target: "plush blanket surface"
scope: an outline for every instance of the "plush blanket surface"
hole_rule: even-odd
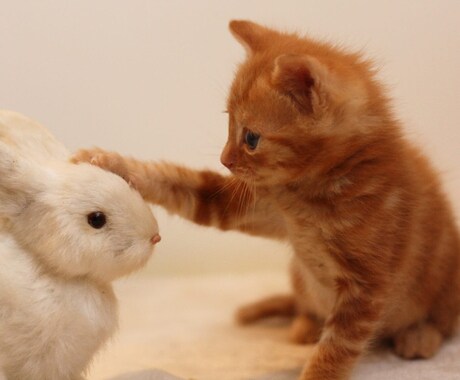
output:
[[[120,331],[116,337],[96,359],[88,377],[91,380],[111,379],[118,380],[295,380],[312,351],[312,346],[300,346],[289,343],[287,339],[288,320],[273,320],[246,327],[237,326],[233,321],[234,310],[241,304],[253,301],[265,296],[289,291],[286,275],[280,273],[268,274],[255,273],[242,275],[215,275],[180,277],[133,276],[116,284],[116,290],[120,304]],[[442,380],[460,380],[460,335],[446,343],[435,358],[427,361],[404,361],[393,355],[389,349],[383,348],[371,353],[361,360],[353,374],[352,380]]]

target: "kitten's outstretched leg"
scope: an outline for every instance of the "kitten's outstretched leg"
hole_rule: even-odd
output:
[[[295,298],[291,295],[281,295],[277,296],[273,296],[244,306],[238,309],[235,316],[238,323],[244,325],[253,323],[264,318],[276,316],[294,316],[296,311]]]
[[[430,358],[436,354],[439,349],[443,339],[442,335],[436,327],[429,323],[423,322],[412,326],[411,326],[397,334],[394,339],[395,351],[400,357],[407,359],[414,359],[421,358],[425,359]]]
[[[81,150],[73,156],[72,161],[76,163],[83,162],[88,162],[119,175],[132,185],[148,201],[166,208],[170,212],[177,214],[200,225],[212,226],[225,230],[237,230],[254,235],[282,239],[286,238],[287,234],[283,219],[276,208],[262,196],[256,196],[260,189],[256,189],[250,184],[239,180],[233,176],[223,176],[216,172],[193,170],[174,164],[163,162],[145,162],[128,157],[124,157],[117,153],[104,151],[97,148],[88,150]]]

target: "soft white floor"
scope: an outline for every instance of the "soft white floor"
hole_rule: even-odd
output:
[[[243,328],[233,324],[232,315],[237,306],[266,295],[288,291],[286,275],[278,274],[249,274],[245,275],[214,275],[183,277],[158,277],[137,275],[115,284],[120,303],[120,330],[116,337],[96,359],[89,375],[89,380],[115,379],[172,380],[177,378],[167,376],[164,371],[183,379],[206,380],[295,380],[303,364],[311,353],[312,347],[291,345],[287,340],[287,321],[273,321]],[[456,337],[445,345],[439,354],[432,360],[407,362],[397,358],[389,351],[374,353],[363,359],[354,373],[353,380],[404,380],[408,379],[427,380],[439,379],[446,380],[460,380],[460,337]]]

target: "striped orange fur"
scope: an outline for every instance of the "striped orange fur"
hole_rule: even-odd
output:
[[[460,248],[458,232],[450,206],[443,193],[437,175],[423,155],[404,137],[400,125],[390,108],[385,92],[375,77],[371,63],[360,56],[328,44],[291,34],[281,33],[248,21],[231,21],[230,30],[247,49],[247,59],[240,66],[228,97],[229,137],[220,159],[233,173],[227,177],[213,172],[192,170],[169,163],[147,163],[100,150],[80,151],[76,157],[76,161],[91,161],[120,175],[133,183],[146,199],[199,224],[289,241],[295,253],[292,265],[293,295],[268,299],[241,309],[237,316],[243,324],[271,314],[296,315],[291,332],[292,340],[300,342],[312,342],[319,339],[314,355],[302,373],[300,380],[343,380],[348,378],[356,361],[375,339],[392,339],[397,354],[405,358],[429,358],[437,352],[442,341],[453,333],[460,310]]]

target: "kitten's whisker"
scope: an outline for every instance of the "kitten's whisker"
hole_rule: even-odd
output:
[[[238,214],[239,224],[241,224],[242,220],[243,220],[245,215],[247,215],[247,208],[249,191],[249,187],[247,183],[248,182],[242,181],[242,188],[240,200],[238,208]]]
[[[250,185],[248,182],[247,186],[247,190],[245,202],[245,218],[249,223],[250,221],[250,220],[249,216],[251,211],[252,199],[252,190]]]
[[[237,212],[236,217],[237,215],[238,226],[240,223],[242,214],[242,210],[244,199],[244,194],[246,189],[246,185],[244,181],[241,181],[240,183],[239,192],[240,193],[239,195],[237,207]]]
[[[241,198],[240,205],[240,214],[239,216],[240,220],[240,224],[244,221],[247,211],[248,187],[248,186],[246,182],[244,182],[244,185]]]
[[[253,219],[255,219],[256,212],[257,198],[257,191],[255,181],[252,181],[253,200],[253,210],[252,208]]]
[[[248,185],[248,192],[247,207],[246,211],[247,219],[249,219],[249,215],[251,215],[251,222],[254,218],[255,208],[255,188],[252,180]]]
[[[234,185],[236,180],[235,179],[234,177],[230,177],[228,181],[222,186],[212,194],[212,198],[213,197],[227,190],[232,186]]]
[[[235,178],[233,177],[232,179],[236,185],[233,189],[231,195],[231,196],[224,211],[225,214],[227,212],[229,207],[231,206],[234,199],[239,190],[241,185],[241,181],[239,181]]]

